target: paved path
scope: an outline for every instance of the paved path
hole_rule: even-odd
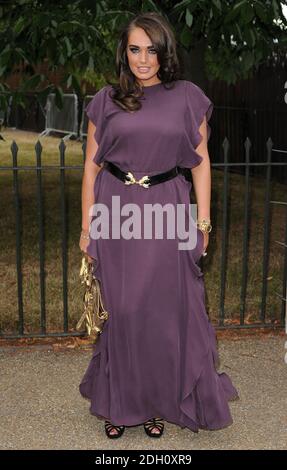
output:
[[[87,366],[92,353],[91,349],[83,349],[56,351],[40,348],[30,351],[19,349],[0,348],[0,365],[1,369],[0,390],[0,449],[148,449],[190,450],[195,449],[287,449],[287,365],[284,360],[287,350],[285,346],[286,337],[284,334],[265,337],[251,337],[236,339],[219,339],[219,350],[221,362],[219,371],[227,371],[240,394],[240,401],[230,402],[231,411],[234,421],[233,425],[222,430],[212,431],[200,430],[198,434],[166,422],[164,435],[159,439],[152,439],[145,435],[142,425],[126,428],[124,435],[119,440],[110,440],[106,437],[103,427],[103,423],[89,413],[89,401],[81,397],[78,390],[78,385]]]

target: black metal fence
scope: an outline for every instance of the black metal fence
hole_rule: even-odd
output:
[[[13,174],[13,202],[15,214],[15,231],[16,235],[15,244],[17,278],[15,282],[15,290],[17,287],[18,321],[18,330],[11,334],[0,332],[0,338],[25,338],[55,336],[80,336],[84,334],[70,330],[69,323],[67,274],[68,273],[67,250],[67,239],[68,227],[65,192],[66,191],[65,178],[67,170],[83,171],[83,165],[65,165],[65,144],[63,139],[59,146],[59,165],[42,165],[42,147],[39,140],[35,146],[36,166],[18,166],[18,147],[14,140],[11,147],[12,159],[12,166],[0,166],[0,172],[5,174],[9,172]],[[282,291],[276,293],[278,300],[279,319],[276,323],[267,321],[266,314],[266,303],[268,287],[268,271],[270,240],[269,233],[271,204],[285,205],[287,209],[287,201],[271,201],[270,193],[272,170],[274,166],[286,166],[287,162],[279,162],[273,161],[276,154],[287,155],[287,151],[275,149],[270,137],[266,144],[266,161],[251,163],[250,158],[251,141],[247,138],[244,145],[245,149],[245,161],[233,163],[229,161],[229,141],[225,138],[223,145],[224,158],[222,163],[214,163],[211,168],[223,170],[222,213],[221,266],[220,271],[220,285],[217,286],[220,291],[219,312],[216,328],[252,328],[256,327],[269,328],[283,328],[286,314],[287,251],[287,210],[285,220],[283,221],[285,238],[276,242],[280,248],[278,254],[283,260],[284,267],[282,279]],[[63,321],[61,331],[51,332],[47,331],[46,318],[44,243],[44,224],[42,171],[49,171],[58,172],[60,188],[61,253],[62,275],[62,301],[63,309],[61,313]],[[23,304],[23,288],[21,246],[21,231],[22,227],[21,212],[21,194],[19,184],[19,173],[27,170],[36,172],[37,223],[39,247],[40,325],[39,331],[35,333],[25,333],[25,314]],[[226,270],[228,258],[227,245],[228,241],[229,221],[228,203],[229,181],[233,168],[240,166],[244,174],[244,188],[244,229],[242,235],[242,258],[241,262],[242,278],[240,296],[240,308],[238,322],[231,324],[226,323],[225,301],[226,287]],[[253,165],[264,167],[266,171],[265,182],[264,222],[264,239],[262,256],[261,299],[258,320],[251,323],[246,321],[246,304],[248,261],[248,235],[250,223],[250,170]],[[85,158],[85,142],[83,148],[83,162]]]
[[[274,148],[271,138],[267,139],[266,150],[267,157],[265,162],[258,162],[254,163],[250,161],[250,154],[251,142],[248,137],[245,142],[245,161],[241,163],[233,163],[228,161],[229,145],[227,138],[223,142],[224,154],[224,163],[214,163],[211,167],[222,167],[224,173],[223,196],[223,224],[221,277],[220,294],[220,302],[218,324],[218,328],[227,328],[230,326],[224,325],[225,315],[224,303],[226,279],[226,268],[227,258],[226,253],[228,226],[227,195],[228,193],[230,169],[236,167],[243,167],[245,174],[244,211],[244,229],[242,235],[243,250],[242,259],[242,279],[240,297],[240,321],[238,325],[230,325],[231,328],[278,327],[282,329],[285,325],[287,298],[286,292],[287,284],[287,210],[283,223],[285,226],[285,232],[284,241],[275,241],[283,250],[278,252],[278,257],[284,258],[284,267],[282,279],[282,293],[276,292],[277,297],[280,299],[281,303],[280,321],[276,324],[266,322],[266,306],[268,279],[269,253],[270,243],[270,218],[271,204],[276,204],[287,205],[287,201],[273,201],[270,197],[270,192],[272,171],[272,167],[286,167],[287,162],[275,162],[272,157],[278,154],[283,154],[287,155],[287,151]],[[265,185],[264,218],[264,237],[262,258],[261,297],[261,305],[259,313],[259,321],[251,324],[245,324],[246,304],[247,272],[248,268],[247,258],[248,246],[248,235],[250,224],[249,195],[250,195],[250,168],[256,166],[266,168]]]

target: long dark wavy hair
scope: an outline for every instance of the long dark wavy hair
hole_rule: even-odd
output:
[[[112,84],[112,89],[110,92],[110,96],[115,103],[128,112],[132,112],[141,108],[141,104],[139,98],[143,96],[143,91],[136,79],[129,66],[127,54],[127,48],[129,33],[136,27],[142,28],[150,38],[157,53],[157,58],[160,65],[157,75],[163,84],[165,88],[172,88],[174,85],[174,81],[179,79],[181,74],[179,62],[176,49],[176,40],[171,27],[167,20],[161,15],[155,12],[147,12],[139,14],[128,23],[121,32],[116,54],[116,70],[118,81],[116,84]]]

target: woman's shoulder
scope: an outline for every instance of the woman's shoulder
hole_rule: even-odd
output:
[[[198,85],[195,83],[189,80],[183,80],[186,91],[188,94],[192,94],[195,96],[197,96],[206,95],[205,91]]]
[[[100,96],[102,97],[108,94],[108,92],[112,87],[112,85],[107,84],[103,86],[97,90],[94,96]]]
[[[188,103],[188,101],[192,102],[199,101],[203,99],[207,98],[207,96],[203,89],[198,85],[192,81],[187,79],[179,79],[175,81],[175,86],[171,87],[174,89],[179,93],[184,96],[185,99]]]

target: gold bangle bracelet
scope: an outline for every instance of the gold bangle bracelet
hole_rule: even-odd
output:
[[[88,240],[90,239],[90,237],[83,234],[81,234],[81,238]]]
[[[212,228],[212,227],[210,219],[203,219],[201,220],[197,220],[197,226],[203,233],[207,233],[211,232]]]

